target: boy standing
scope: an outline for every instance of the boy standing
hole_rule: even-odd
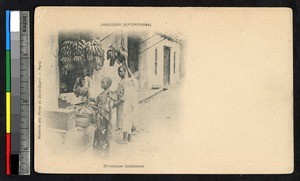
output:
[[[112,105],[112,101],[113,99],[111,91],[109,89],[112,84],[112,79],[108,77],[104,77],[101,82],[101,87],[104,91],[98,95],[95,101],[96,115],[96,125],[97,127],[95,132],[94,143],[93,145],[96,152],[100,152],[103,156],[107,156],[108,154],[109,149],[110,145],[109,137],[110,121],[110,114]]]

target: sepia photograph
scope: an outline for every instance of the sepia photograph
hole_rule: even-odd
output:
[[[58,82],[54,85],[59,91],[56,99],[50,101],[58,105],[57,109],[45,110],[44,115],[46,136],[50,151],[54,154],[81,154],[105,158],[121,156],[125,158],[138,154],[143,149],[151,149],[162,144],[159,140],[155,140],[154,135],[165,136],[161,131],[170,132],[169,125],[179,129],[177,124],[180,111],[180,98],[176,97],[179,93],[184,78],[183,61],[181,54],[185,50],[181,34],[166,34],[155,32],[134,32],[130,33],[114,32],[109,33],[83,32],[60,32],[58,35],[57,70],[48,75],[52,77],[57,77]]]
[[[293,60],[292,11],[287,8],[225,8],[167,7],[163,8],[145,7],[39,7],[35,9],[34,30],[34,168],[37,173],[96,174],[278,174],[292,173],[294,168],[293,137]]]

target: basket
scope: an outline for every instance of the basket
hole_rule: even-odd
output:
[[[89,114],[76,114],[76,126],[83,127],[88,127],[91,123],[91,115]]]

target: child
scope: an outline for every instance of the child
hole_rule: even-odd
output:
[[[117,142],[121,144],[126,144],[131,141],[132,117],[132,106],[133,104],[131,92],[131,81],[127,76],[127,70],[126,66],[123,65],[119,67],[118,72],[119,75],[121,79],[117,90],[118,97],[117,114],[117,127],[122,130],[123,134],[123,138],[122,141]]]
[[[80,96],[87,101],[87,104],[89,100],[89,96],[90,92],[89,87],[87,87],[85,80],[82,76],[79,80],[79,84],[74,91],[74,93],[76,96]]]
[[[108,154],[109,149],[110,145],[109,139],[110,129],[110,114],[112,105],[112,101],[113,99],[111,91],[109,89],[112,84],[112,79],[108,77],[104,77],[101,82],[101,87],[104,91],[97,96],[94,108],[96,108],[96,125],[97,127],[95,133],[94,142],[93,146],[96,153],[101,152],[102,156],[107,156]]]

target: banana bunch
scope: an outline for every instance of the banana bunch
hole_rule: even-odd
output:
[[[100,41],[96,39],[86,42],[85,47],[86,57],[89,62],[92,63],[93,66],[97,71],[101,69],[102,66],[103,68],[104,54],[104,50],[102,49]]]
[[[116,60],[117,60],[119,64],[124,64],[128,57],[127,48],[125,45],[116,45],[114,44],[110,46],[108,51],[107,52],[107,59],[110,60],[110,66],[113,66]]]
[[[72,47],[74,42],[72,41],[64,41],[60,50],[62,56],[69,56],[73,54],[72,48],[70,47]]]
[[[61,47],[60,52],[61,50],[61,55],[64,56],[72,56],[79,55],[83,54],[85,45],[84,44],[82,41],[74,41],[66,40],[68,41],[64,41]]]
[[[97,41],[97,40],[93,40],[86,43],[86,45],[85,50],[87,54],[94,57],[97,56],[103,56],[104,52],[104,51],[101,46],[100,42]]]
[[[125,64],[125,60],[126,61],[128,57],[128,53],[125,51],[121,51],[119,57],[118,58],[118,62],[121,64]]]
[[[72,63],[73,60],[72,59],[70,56],[65,56],[61,58],[62,66],[62,71],[66,76],[67,74],[68,71],[73,69],[74,67]]]
[[[62,73],[66,75],[67,75],[68,71],[73,70],[74,69],[74,65],[71,63],[67,63],[69,64],[63,64],[62,69]]]
[[[74,41],[71,47],[72,47],[74,57],[75,56],[82,55],[84,51],[84,44],[80,41]]]
[[[65,56],[61,58],[61,62],[64,64],[68,64],[72,62],[72,58],[68,56]]]
[[[102,66],[103,68],[104,63],[104,59],[102,59],[99,57],[95,57],[93,63],[93,67],[96,68],[94,69],[98,71],[101,70]]]
[[[62,56],[61,61],[63,65],[64,69],[68,69],[71,70],[74,68],[73,63],[74,62],[78,63],[84,61],[83,50],[84,52],[84,44],[80,41],[72,41],[66,40],[68,41],[63,42],[61,49],[60,48],[61,54]]]
[[[85,65],[86,61],[89,61],[90,65],[92,65],[96,70],[100,70],[103,65],[104,57],[104,53],[105,53],[101,46],[101,43],[99,39],[95,39],[88,41],[87,41],[83,39],[81,40],[68,40],[64,41],[61,45],[60,52],[61,57],[60,60],[62,64],[62,69],[63,73],[67,74],[67,72],[76,68],[77,67],[81,67]]]
[[[73,61],[76,62],[83,62],[84,57],[81,53],[81,55],[78,55],[74,56]]]

